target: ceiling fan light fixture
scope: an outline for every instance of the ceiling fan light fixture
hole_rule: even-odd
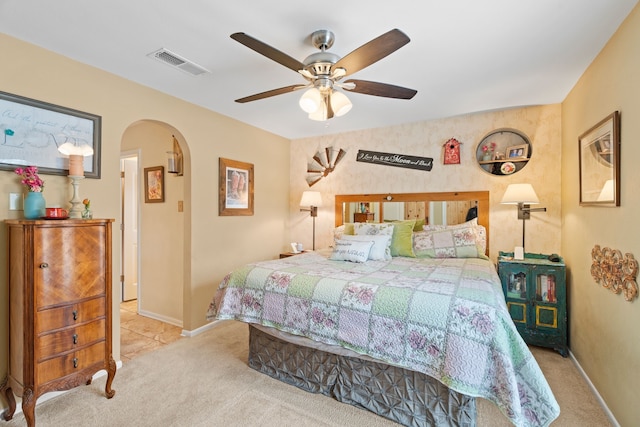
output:
[[[342,116],[351,110],[352,106],[351,102],[346,95],[341,92],[333,91],[330,97],[330,101],[332,110],[334,111],[334,115],[338,117]]]
[[[327,115],[327,108],[324,102],[321,102],[320,106],[319,107],[315,112],[311,113],[309,113],[308,118],[315,121],[324,121],[328,120]]]
[[[302,110],[310,114],[314,113],[319,110],[322,103],[322,97],[319,90],[315,87],[307,90],[301,97],[299,101],[299,104]]]

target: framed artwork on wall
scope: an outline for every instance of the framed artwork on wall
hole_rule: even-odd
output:
[[[160,203],[164,202],[165,195],[164,194],[164,166],[148,167],[144,169],[144,179],[145,199],[145,203]]]
[[[250,216],[254,214],[254,165],[249,163],[242,162],[223,158],[219,158],[219,216]]]
[[[3,92],[0,92],[0,159],[0,170],[12,170],[20,166],[37,166],[40,173],[54,175],[68,175],[68,158],[57,150],[66,142],[79,146],[87,145],[93,150],[93,154],[85,157],[83,161],[84,173],[85,178],[100,178],[101,128],[101,117],[99,116]]]
[[[585,132],[579,138],[579,170],[580,192],[580,206],[607,206],[611,207],[620,206],[620,112],[615,111]]]

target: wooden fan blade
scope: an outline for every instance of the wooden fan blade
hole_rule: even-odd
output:
[[[343,88],[350,92],[354,92],[364,94],[383,97],[403,99],[411,99],[418,92],[415,90],[394,85],[362,80],[355,80],[351,79],[344,82],[345,83],[351,83],[355,84],[355,87],[351,89]]]
[[[296,72],[304,68],[304,64],[299,61],[280,51],[246,34],[242,32],[231,34],[231,38],[246,46],[264,56]]]
[[[346,75],[352,74],[376,62],[392,53],[406,44],[411,40],[401,30],[394,29],[363,45],[342,58],[332,66],[332,70],[339,68],[346,68]]]
[[[292,85],[256,94],[235,100],[235,102],[244,103],[262,99],[274,96],[291,92],[306,87],[305,85]]]

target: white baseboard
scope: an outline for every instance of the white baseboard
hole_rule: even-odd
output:
[[[181,327],[183,326],[183,322],[181,320],[165,316],[159,315],[155,313],[142,310],[139,310],[138,313],[139,315],[164,322],[175,326]]]
[[[571,351],[569,351],[569,355],[581,375],[587,383],[590,389],[595,396],[603,410],[607,416],[614,427],[620,427],[620,425],[615,418],[613,414],[609,409],[605,402],[602,398],[598,391],[593,384]]]
[[[210,323],[204,325],[194,330],[189,331],[183,329],[181,335],[187,337],[193,337],[213,328],[218,324],[222,322],[222,320],[217,320]]]
[[[57,391],[46,393],[39,397],[36,402],[36,406],[37,406],[49,400],[59,396],[74,389],[69,389],[71,390]],[[22,413],[22,401],[20,397],[16,397],[16,409],[14,415]],[[92,381],[107,375],[107,370],[100,370],[92,376]],[[116,368],[119,369],[122,367],[122,361],[120,360],[116,362]]]

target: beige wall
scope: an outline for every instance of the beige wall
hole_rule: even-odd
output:
[[[193,330],[205,324],[205,312],[218,284],[229,270],[242,264],[259,259],[273,258],[285,248],[289,193],[289,141],[180,100],[4,35],[0,34],[3,57],[12,58],[0,67],[0,90],[102,116],[102,179],[84,179],[80,190],[81,196],[91,198],[94,216],[116,218],[115,230],[120,226],[120,193],[119,160],[123,138],[129,126],[142,120],[153,120],[170,125],[183,136],[189,169],[184,178],[185,230],[183,309],[184,330]],[[218,160],[219,156],[255,164],[255,215],[247,217],[218,217]],[[7,281],[6,258],[0,255],[0,374],[0,379],[6,373],[8,333]],[[21,213],[8,210],[8,193],[23,191],[16,175],[10,171],[0,171],[0,220],[17,217]],[[113,240],[115,326],[114,335],[114,357],[119,358],[119,313],[116,302],[120,299],[119,271],[120,236],[115,232]],[[49,203],[65,204],[71,197],[67,177],[46,176],[45,197]],[[0,248],[6,244],[6,231],[0,226]]]
[[[573,353],[621,425],[626,426],[640,425],[640,411],[637,400],[640,390],[640,301],[626,302],[623,297],[596,285],[590,275],[591,249],[596,245],[618,249],[640,259],[640,242],[636,223],[640,209],[640,198],[638,194],[640,146],[640,5],[636,7],[581,78],[562,104],[562,209],[563,213],[562,248],[570,273],[569,305],[570,345]],[[621,206],[614,208],[581,207],[579,203],[578,136],[615,110],[621,113]]]
[[[532,183],[546,212],[534,213],[526,225],[526,247],[527,252],[544,253],[559,252],[561,215],[560,202],[560,104],[555,105],[512,109],[361,131],[292,141],[291,146],[291,241],[302,241],[306,247],[311,247],[312,225],[308,213],[300,212],[298,206],[302,192],[309,189],[305,180],[307,163],[318,150],[328,146],[345,149],[347,154],[335,171],[310,188],[323,193],[323,205],[319,210],[316,226],[316,248],[322,248],[331,244],[334,221],[334,195],[339,194],[392,193],[404,192],[469,191],[490,190],[491,211],[490,216],[490,258],[495,259],[500,251],[511,251],[522,243],[522,221],[518,220],[516,207],[512,205],[501,205],[500,201],[509,183]],[[480,168],[475,159],[477,145],[491,131],[503,128],[513,128],[521,131],[531,140],[533,157],[522,170],[510,176],[491,175]],[[433,169],[429,172],[357,162],[356,155],[360,149],[434,158]],[[461,165],[444,165],[442,157],[444,143],[452,136],[461,142]]]

